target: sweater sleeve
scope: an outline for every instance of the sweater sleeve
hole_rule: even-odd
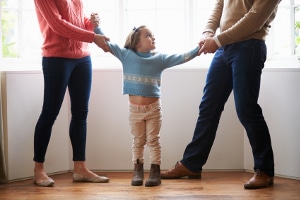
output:
[[[203,32],[207,32],[206,31],[215,33],[218,28],[219,28],[220,24],[220,22],[222,14],[223,7],[224,5],[223,0],[217,0],[215,4],[211,14],[203,31]]]
[[[59,11],[55,2],[56,1],[42,0],[35,0],[35,2],[36,8],[38,12],[45,21],[43,25],[44,25],[44,27],[48,26],[57,34],[62,36],[63,37],[78,41],[85,42],[93,42],[95,35],[96,34],[92,32],[76,26],[62,18],[62,17]],[[67,10],[66,8],[66,12],[68,12]],[[85,23],[87,23],[86,20]]]
[[[230,0],[232,1],[217,0],[211,15],[210,16],[206,25],[203,32],[207,31],[216,32],[217,28],[220,28],[220,34],[215,36],[215,40],[218,41],[218,45],[224,46],[225,45],[230,44],[244,40],[253,38],[260,39],[264,39],[268,31],[269,23],[274,19],[277,7],[279,0]]]
[[[231,27],[229,29],[225,30],[217,36],[218,39],[222,45],[224,45],[240,41],[255,33],[257,31],[264,28],[268,28],[269,24],[268,20],[270,16],[274,13],[278,4],[278,0],[254,0],[252,6],[248,12],[239,20]]]
[[[164,67],[167,68],[181,64],[182,64],[191,60],[197,56],[198,55],[199,47],[198,45],[195,49],[194,47],[194,49],[182,54],[175,54],[171,55],[163,54],[164,58]]]
[[[94,26],[92,25],[89,18],[88,17],[84,17],[84,21],[86,30],[91,31],[93,31]]]
[[[107,43],[108,45],[111,50],[111,51],[115,57],[116,57],[121,61],[125,60],[124,59],[125,54],[126,56],[126,52],[128,52],[128,49],[124,48],[122,48],[118,45],[110,42],[108,41]],[[99,26],[94,28],[94,31],[96,34],[105,35],[101,28]]]
[[[101,28],[98,26],[99,27],[95,27],[94,30],[94,31],[96,34],[105,35]]]
[[[127,48],[122,48],[118,45],[110,42],[107,42],[107,43],[111,50],[114,56],[116,57],[122,62],[124,61],[125,57],[129,52],[131,50],[125,49]]]

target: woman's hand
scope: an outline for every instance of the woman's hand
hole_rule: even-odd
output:
[[[107,41],[109,41],[111,40],[107,37],[103,35],[97,34],[96,34],[94,39],[94,43],[99,47],[103,49],[104,52],[110,52],[110,49],[107,43]]]

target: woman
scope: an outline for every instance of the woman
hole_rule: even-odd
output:
[[[34,183],[40,186],[48,187],[53,185],[55,181],[46,175],[44,164],[45,156],[51,135],[52,127],[59,112],[67,87],[70,95],[71,109],[72,116],[69,130],[73,153],[74,168],[73,181],[82,182],[109,182],[108,178],[103,176],[99,176],[88,169],[85,160],[86,138],[88,106],[91,86],[92,72],[90,53],[88,50],[88,43],[94,42],[105,51],[107,50],[106,41],[109,38],[93,33],[93,25],[90,19],[84,16],[83,9],[83,4],[81,0],[75,0],[71,1],[65,0],[35,0],[35,6],[41,32],[43,36],[44,40],[42,47],[42,63],[44,79],[44,99],[42,111],[35,128],[34,141],[34,159],[35,163],[34,170]]]

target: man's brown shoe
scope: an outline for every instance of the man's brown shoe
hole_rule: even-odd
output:
[[[259,171],[261,170],[256,170],[255,174],[254,175],[249,181],[244,184],[244,188],[247,189],[256,189],[268,187],[272,185],[273,185],[273,183],[274,177],[270,177],[265,174],[266,173]]]
[[[188,177],[190,179],[200,179],[201,177],[201,173],[196,173],[192,172],[185,167],[181,162],[177,162],[175,166],[172,168],[166,171],[162,171],[161,174],[161,178],[164,179],[178,179],[184,177]]]

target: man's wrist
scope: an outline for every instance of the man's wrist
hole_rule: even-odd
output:
[[[213,38],[215,42],[218,46],[219,47],[223,46],[222,45],[219,40],[217,36],[214,36]]]

